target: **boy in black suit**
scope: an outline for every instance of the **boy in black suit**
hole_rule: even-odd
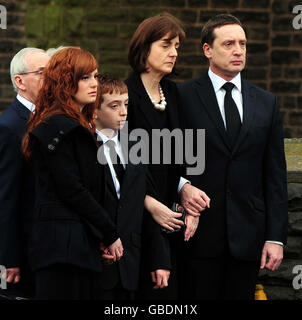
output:
[[[101,141],[102,147],[99,147],[98,158],[104,155],[108,165],[103,165],[105,178],[102,204],[109,213],[116,224],[124,247],[124,253],[121,261],[115,262],[109,251],[105,246],[101,247],[105,264],[102,281],[105,299],[133,299],[133,293],[138,287],[140,255],[141,239],[148,242],[148,249],[150,253],[148,261],[152,278],[155,283],[154,289],[167,287],[170,270],[170,261],[169,246],[167,240],[160,230],[160,226],[153,220],[149,212],[144,211],[144,207],[154,214],[160,210],[165,210],[173,215],[173,212],[153,198],[155,194],[154,188],[145,166],[141,164],[135,165],[130,162],[126,164],[128,148],[124,143],[123,133],[119,130],[123,128],[127,118],[128,96],[128,91],[125,83],[111,76],[107,75],[101,78],[100,103],[95,113],[95,120],[97,140]],[[183,224],[179,221],[178,225]]]

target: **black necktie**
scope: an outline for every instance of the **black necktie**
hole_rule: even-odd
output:
[[[120,159],[120,158],[116,152],[115,148],[115,144],[114,141],[110,140],[109,139],[106,143],[106,144],[109,148],[111,161],[113,165],[118,181],[119,179],[120,187],[122,184],[123,180],[125,171]]]
[[[233,147],[239,133],[241,126],[241,121],[238,109],[236,104],[232,97],[231,93],[233,88],[234,88],[234,84],[229,82],[227,82],[222,86],[226,91],[226,92],[224,100],[225,116],[226,120],[226,127],[230,142]]]

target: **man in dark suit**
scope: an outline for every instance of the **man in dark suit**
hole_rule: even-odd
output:
[[[246,39],[245,32],[239,20],[232,15],[224,14],[210,19],[202,29],[202,42],[204,54],[209,59],[209,70],[201,78],[179,85],[180,92],[185,108],[186,128],[205,129],[205,170],[202,175],[189,177],[193,185],[204,190],[211,199],[211,207],[202,213],[199,219],[199,225],[194,237],[185,246],[184,251],[186,255],[186,285],[185,296],[200,299],[253,299],[259,267],[275,271],[279,266],[283,257],[283,246],[286,242],[287,218],[287,198],[286,167],[282,131],[282,125],[276,96],[242,79],[240,72],[244,69],[246,60]],[[183,197],[183,205],[193,200],[188,197]]]
[[[0,294],[9,297],[30,297],[33,293],[33,288],[30,274],[27,263],[27,242],[31,226],[34,207],[34,184],[32,170],[29,164],[24,161],[21,152],[21,142],[26,129],[26,124],[31,112],[34,110],[34,103],[40,88],[41,78],[42,72],[49,59],[48,55],[41,49],[31,48],[24,48],[17,53],[12,60],[10,65],[12,83],[17,93],[17,97],[9,108],[2,113],[0,117],[0,152],[1,156],[0,161],[0,264],[6,268],[6,280],[8,285],[6,290],[1,290]]]
[[[128,150],[128,144],[131,149],[131,142],[122,130],[127,117],[128,99],[128,89],[124,82],[109,75],[104,75],[100,80],[101,84],[100,93],[100,103],[95,112],[96,133],[99,141],[102,141],[102,145],[97,154],[104,159],[101,161],[104,173],[102,181],[103,186],[102,193],[102,204],[114,222],[120,235],[124,250],[124,254],[119,262],[111,263],[110,258],[111,254],[105,246],[102,246],[106,263],[102,273],[102,284],[104,291],[104,299],[117,300],[132,300],[135,292],[138,288],[138,284],[140,269],[140,258],[142,241],[148,241],[146,263],[150,272],[149,281],[153,280],[155,289],[167,287],[170,273],[170,257],[168,239],[161,232],[160,227],[152,218],[151,213],[144,211],[144,206],[149,210],[165,210],[172,215],[172,211],[150,196],[156,196],[154,184],[147,171],[147,166],[140,164],[135,165],[127,158]]]

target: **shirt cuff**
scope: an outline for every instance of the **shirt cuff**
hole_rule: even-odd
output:
[[[266,243],[270,243],[279,244],[279,245],[284,246],[284,244],[282,242],[276,241],[267,240]]]
[[[178,193],[179,193],[184,185],[184,184],[188,183],[190,184],[192,183],[188,180],[182,177],[180,177],[180,179],[178,187]]]

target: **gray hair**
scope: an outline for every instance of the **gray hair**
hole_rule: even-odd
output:
[[[62,49],[67,48],[69,47],[67,46],[61,46],[63,45],[60,46],[56,48],[50,48],[46,50],[46,54],[50,57],[51,57],[57,52]]]
[[[19,51],[13,58],[11,61],[10,66],[10,74],[12,83],[15,91],[18,91],[18,87],[16,85],[14,81],[14,76],[28,71],[28,67],[26,62],[24,58],[28,53],[36,51],[42,52],[46,52],[43,50],[38,48],[28,47],[29,48],[24,48]]]

